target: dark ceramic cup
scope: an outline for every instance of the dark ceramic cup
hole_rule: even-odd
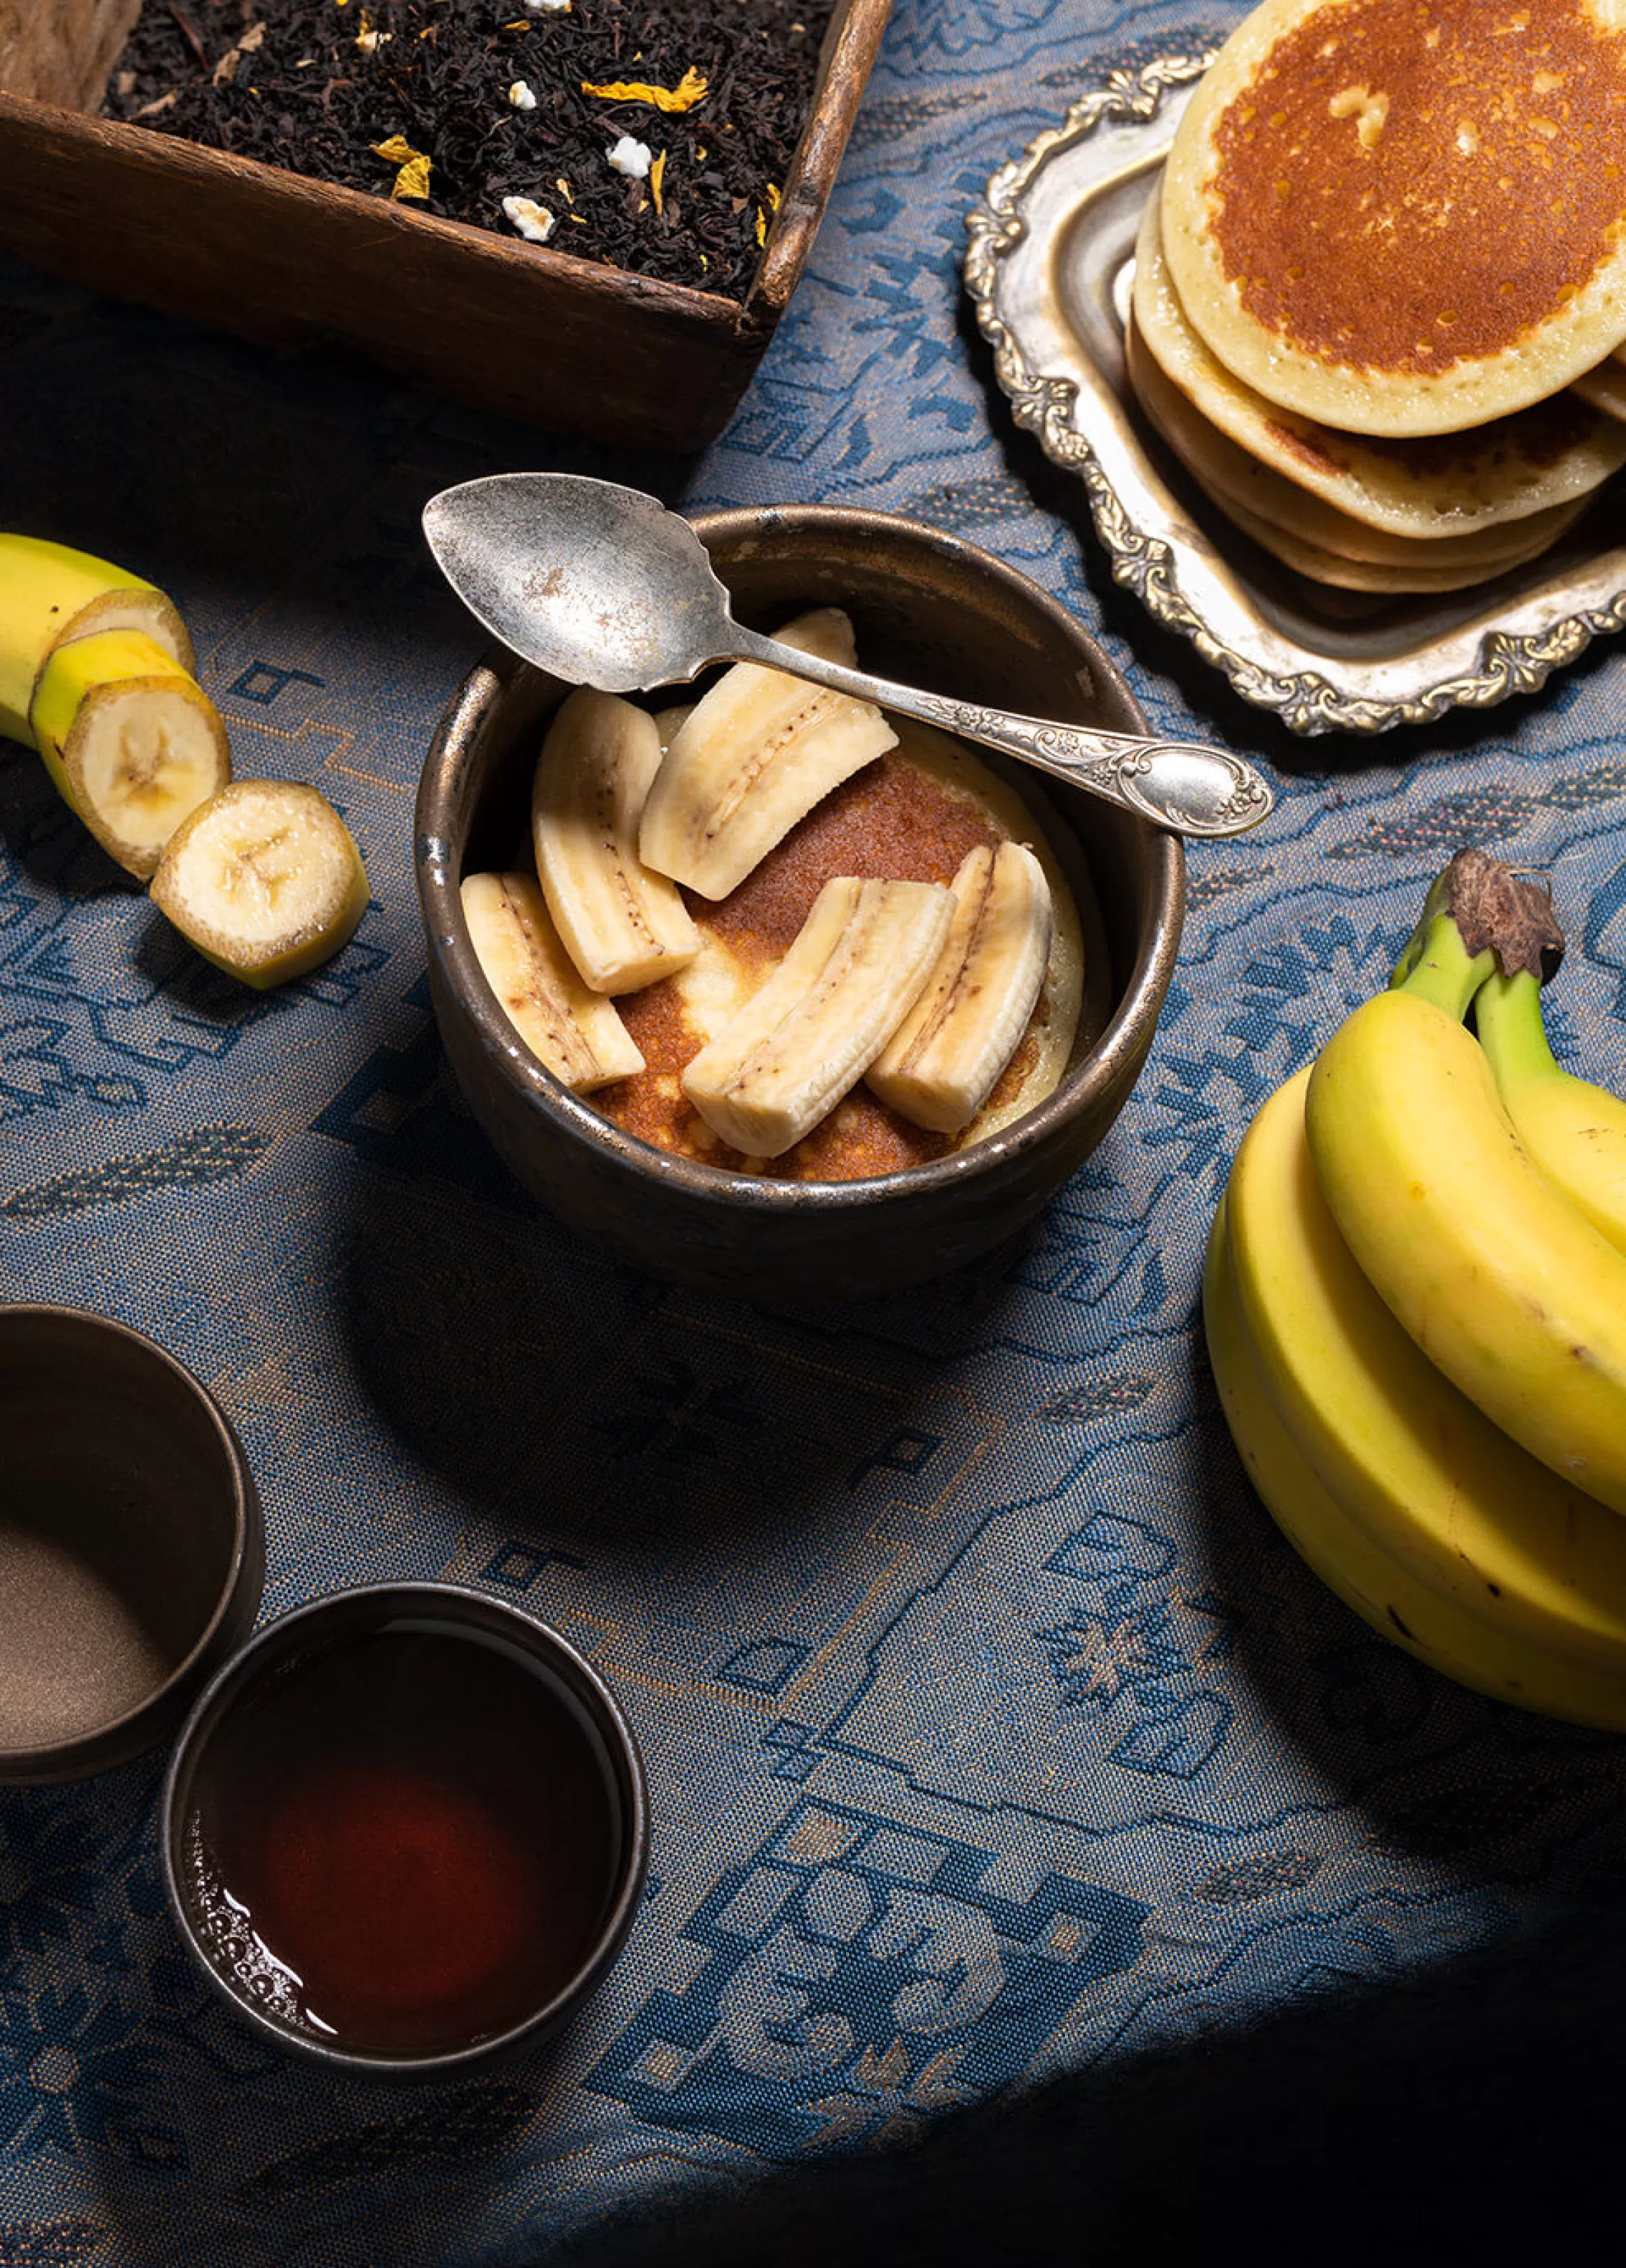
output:
[[[328,1594],[271,1622],[223,1668],[198,1699],[173,1749],[160,1817],[160,1854],[169,1904],[191,1953],[211,1984],[261,2036],[331,2071],[368,2079],[453,2080],[505,2061],[547,2038],[573,2015],[614,1962],[636,1913],[647,1867],[650,1832],[644,1772],[632,1731],[614,1694],[586,1660],[557,1633],[507,1602],[455,1584],[405,1582],[359,1587]],[[263,1947],[239,1911],[210,1897],[207,1815],[220,1794],[253,1807],[272,1792],[243,1778],[245,1756],[267,1764],[266,1736],[246,1749],[237,1736],[268,1702],[285,1701],[303,1675],[359,1639],[430,1633],[469,1639],[537,1673],[574,1722],[603,1782],[607,1827],[601,1900],[592,1905],[567,1976],[514,2020],[457,2045],[402,2054],[349,2043],[337,2032],[319,2032],[278,2007]],[[367,1675],[351,1659],[358,1708],[366,1708]],[[239,1938],[233,1942],[221,1925],[224,1910]],[[444,1774],[444,1759],[428,1768]]]
[[[265,1564],[261,1514],[248,1469],[230,1425],[205,1388],[162,1348],[136,1331],[92,1314],[58,1306],[0,1306],[0,1785],[69,1780],[123,1762],[158,1743],[173,1729],[205,1675],[253,1627]]]
[[[501,653],[472,673],[445,717],[423,773],[416,808],[416,858],[435,1014],[456,1079],[469,1108],[517,1179],[557,1213],[631,1263],[698,1286],[749,1298],[867,1298],[927,1279],[985,1253],[1030,1221],[1102,1138],[1127,1100],[1147,1054],[1175,963],[1184,906],[1183,848],[1176,838],[1071,786],[978,751],[1020,791],[1048,795],[1076,841],[1100,914],[1107,967],[1101,1029],[1080,1045],[1056,1094],[999,1135],[933,1163],[865,1182],[808,1183],[739,1174],[675,1157],[628,1135],[560,1084],[519,1047],[480,969],[460,909],[463,875],[509,862],[526,823],[529,776],[547,718],[565,691],[555,681]],[[695,522],[743,622],[769,630],[806,607],[839,603],[853,615],[863,662],[884,675],[971,702],[1137,733],[1148,729],[1129,689],[1087,631],[1029,580],[980,549],[942,532],[881,514],[812,507],[723,512]]]

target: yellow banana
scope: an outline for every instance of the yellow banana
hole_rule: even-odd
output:
[[[130,630],[144,632],[190,674],[195,666],[190,638],[173,602],[156,586],[107,562],[40,538],[0,534],[0,735],[37,747],[30,714],[40,677],[52,653],[68,641],[107,630]]]
[[[1468,1001],[1490,974],[1490,953],[1471,956],[1450,919],[1433,921],[1414,972],[1401,984],[1357,1007],[1322,1050],[1309,1080],[1306,1121],[1315,1167],[1329,1207],[1359,1266],[1416,1344],[1497,1425],[1572,1485],[1626,1513],[1626,1259],[1535,1167],[1513,1132],[1483,1052],[1460,1021]]]
[[[1626,1101],[1562,1069],[1552,1054],[1541,1019],[1540,979],[1522,968],[1511,976],[1495,975],[1475,995],[1475,1027],[1503,1103],[1521,1143],[1538,1167],[1617,1249],[1626,1254]]]
[[[1210,1240],[1203,1285],[1205,1332],[1224,1415],[1254,1485],[1279,1528],[1315,1573],[1375,1631],[1446,1675],[1502,1701],[1608,1731],[1626,1731],[1626,1677],[1566,1660],[1505,1629],[1490,1628],[1466,1607],[1427,1587],[1378,1547],[1308,1463],[1276,1412],[1245,1331],[1228,1255],[1225,1206],[1222,1205]]]
[[[1542,1024],[1540,992],[1563,958],[1563,940],[1546,888],[1475,848],[1459,852],[1431,889],[1424,913],[1396,968],[1392,983],[1402,985],[1416,970],[1443,919],[1454,925],[1455,938],[1440,933],[1448,946],[1473,955],[1484,947],[1489,975],[1472,998],[1475,1028],[1513,1129],[1534,1161],[1616,1248],[1626,1252],[1626,1101],[1563,1071],[1554,1057]]]
[[[1273,1403],[1299,1452],[1374,1544],[1416,1580],[1521,1641],[1626,1673],[1626,1521],[1565,1483],[1509,1440],[1419,1352],[1356,1265],[1318,1185],[1305,1133],[1306,1071],[1276,1092],[1255,1116],[1232,1169],[1225,1204],[1231,1268],[1247,1335]]]
[[[40,755],[58,792],[114,859],[141,879],[151,878],[173,833],[185,817],[232,779],[226,729],[213,704],[180,663],[145,633],[128,630],[97,632],[60,645],[45,666],[34,699],[32,718]]]

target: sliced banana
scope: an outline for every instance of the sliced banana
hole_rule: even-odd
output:
[[[472,944],[486,980],[520,1039],[547,1070],[574,1091],[585,1093],[644,1070],[645,1061],[609,999],[586,987],[559,938],[539,887],[527,873],[469,875],[462,881],[461,900]]]
[[[572,694],[562,706],[543,743],[533,781],[531,820],[539,881],[560,937],[584,981],[596,992],[613,995],[643,988],[670,974],[695,958],[699,936],[673,882],[644,868],[637,854],[638,828],[649,787],[662,762],[661,742],[655,718],[618,696],[584,688]]]
[[[895,745],[897,737],[877,708],[755,664],[736,664],[697,703],[673,738],[644,805],[639,846],[644,864],[713,900],[725,897],[816,804],[853,774]],[[857,665],[851,622],[842,609],[825,608],[801,616],[777,634],[781,642],[850,667]]]
[[[134,875],[148,879],[180,821],[232,779],[231,756],[225,729],[211,702],[170,653],[141,631],[121,630],[98,633],[59,646],[46,665],[33,705],[33,723],[40,754],[59,792],[112,858]]]
[[[368,884],[359,852],[342,821],[321,795],[305,784],[254,779],[228,785],[192,813],[172,836],[151,884],[151,895],[162,911],[206,959],[258,990],[303,976],[332,956],[349,939],[368,903]]]
[[[193,648],[180,616],[171,600],[152,585],[104,560],[43,539],[0,534],[0,734],[35,747],[31,711],[44,667],[53,652],[68,640],[123,628],[143,631],[190,674],[195,666]]]
[[[921,997],[865,1076],[876,1097],[918,1125],[948,1134],[964,1130],[981,1111],[1024,1036],[1046,977],[1054,925],[1051,895],[1043,868],[1031,849],[1007,841],[993,850],[982,845],[967,854],[953,879],[956,911],[945,946]]]
[[[859,1079],[919,997],[948,934],[956,903],[952,891],[938,884],[835,878],[825,884],[797,938],[773,976],[717,1035],[691,1061],[682,1076],[682,1091],[722,1141],[750,1158],[776,1158],[801,1140]]]
[[[657,727],[663,756],[692,712],[695,703],[673,703],[653,713]]]

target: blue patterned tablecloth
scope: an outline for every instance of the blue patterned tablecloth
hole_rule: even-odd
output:
[[[1111,62],[1196,43],[1240,12],[1098,0],[901,0],[807,279],[732,429],[697,466],[648,465],[502,427],[364,372],[281,363],[0,266],[0,519],[136,564],[181,602],[243,770],[312,780],[337,803],[364,846],[375,901],[345,954],[286,994],[251,998],[194,961],[57,804],[34,758],[0,749],[0,1292],[85,1303],[151,1331],[202,1373],[241,1429],[269,1512],[268,1616],[335,1583],[403,1574],[484,1583],[558,1624],[625,1697],[649,1761],[656,1825],[649,1898],[615,1974],[566,2040],[500,2079],[426,2095],[335,2084],[258,2046],[199,1984],[164,1913],[153,1842],[156,1759],[76,1788],[0,1794],[0,2261],[92,2268],[205,2260],[214,2268],[511,2268],[607,2210],[914,2134],[954,2104],[1223,2032],[1328,1991],[1375,1989],[1508,1934],[1621,1859],[1622,1747],[1489,1704],[1376,1641],[1303,1570],[1253,1500],[1217,1412],[1196,1320],[1202,1236],[1249,1111],[1381,977],[1443,853],[1468,836],[1550,873],[1575,945],[1558,990],[1560,1044],[1626,1086],[1626,652],[1601,648],[1539,700],[1380,745],[1287,744],[1109,585],[1071,486],[1011,431],[959,302],[962,216],[988,178]],[[489,470],[542,464],[660,483],[689,507],[803,497],[889,507],[962,532],[1019,563],[1100,631],[1160,726],[1222,732],[1282,767],[1280,813],[1258,838],[1196,851],[1184,957],[1145,1076],[1122,1120],[1019,1254],[831,1328],[702,1299],[617,1268],[552,1224],[509,1181],[443,1084],[410,873],[410,799],[429,733],[478,644],[424,559],[416,519],[434,488]]]

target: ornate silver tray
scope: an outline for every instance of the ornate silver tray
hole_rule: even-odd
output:
[[[1034,432],[1049,457],[1080,475],[1116,580],[1134,592],[1158,622],[1188,637],[1241,695],[1305,735],[1342,730],[1367,733],[1434,720],[1453,706],[1484,706],[1536,689],[1601,633],[1626,630],[1626,548],[1620,481],[1613,482],[1561,544],[1533,564],[1450,597],[1394,599],[1328,591],[1294,575],[1230,526],[1185,475],[1134,409],[1123,364],[1123,325],[1137,225],[1190,90],[1212,57],[1170,55],[1111,75],[990,181],[984,202],[968,216],[967,284],[1018,423]]]

